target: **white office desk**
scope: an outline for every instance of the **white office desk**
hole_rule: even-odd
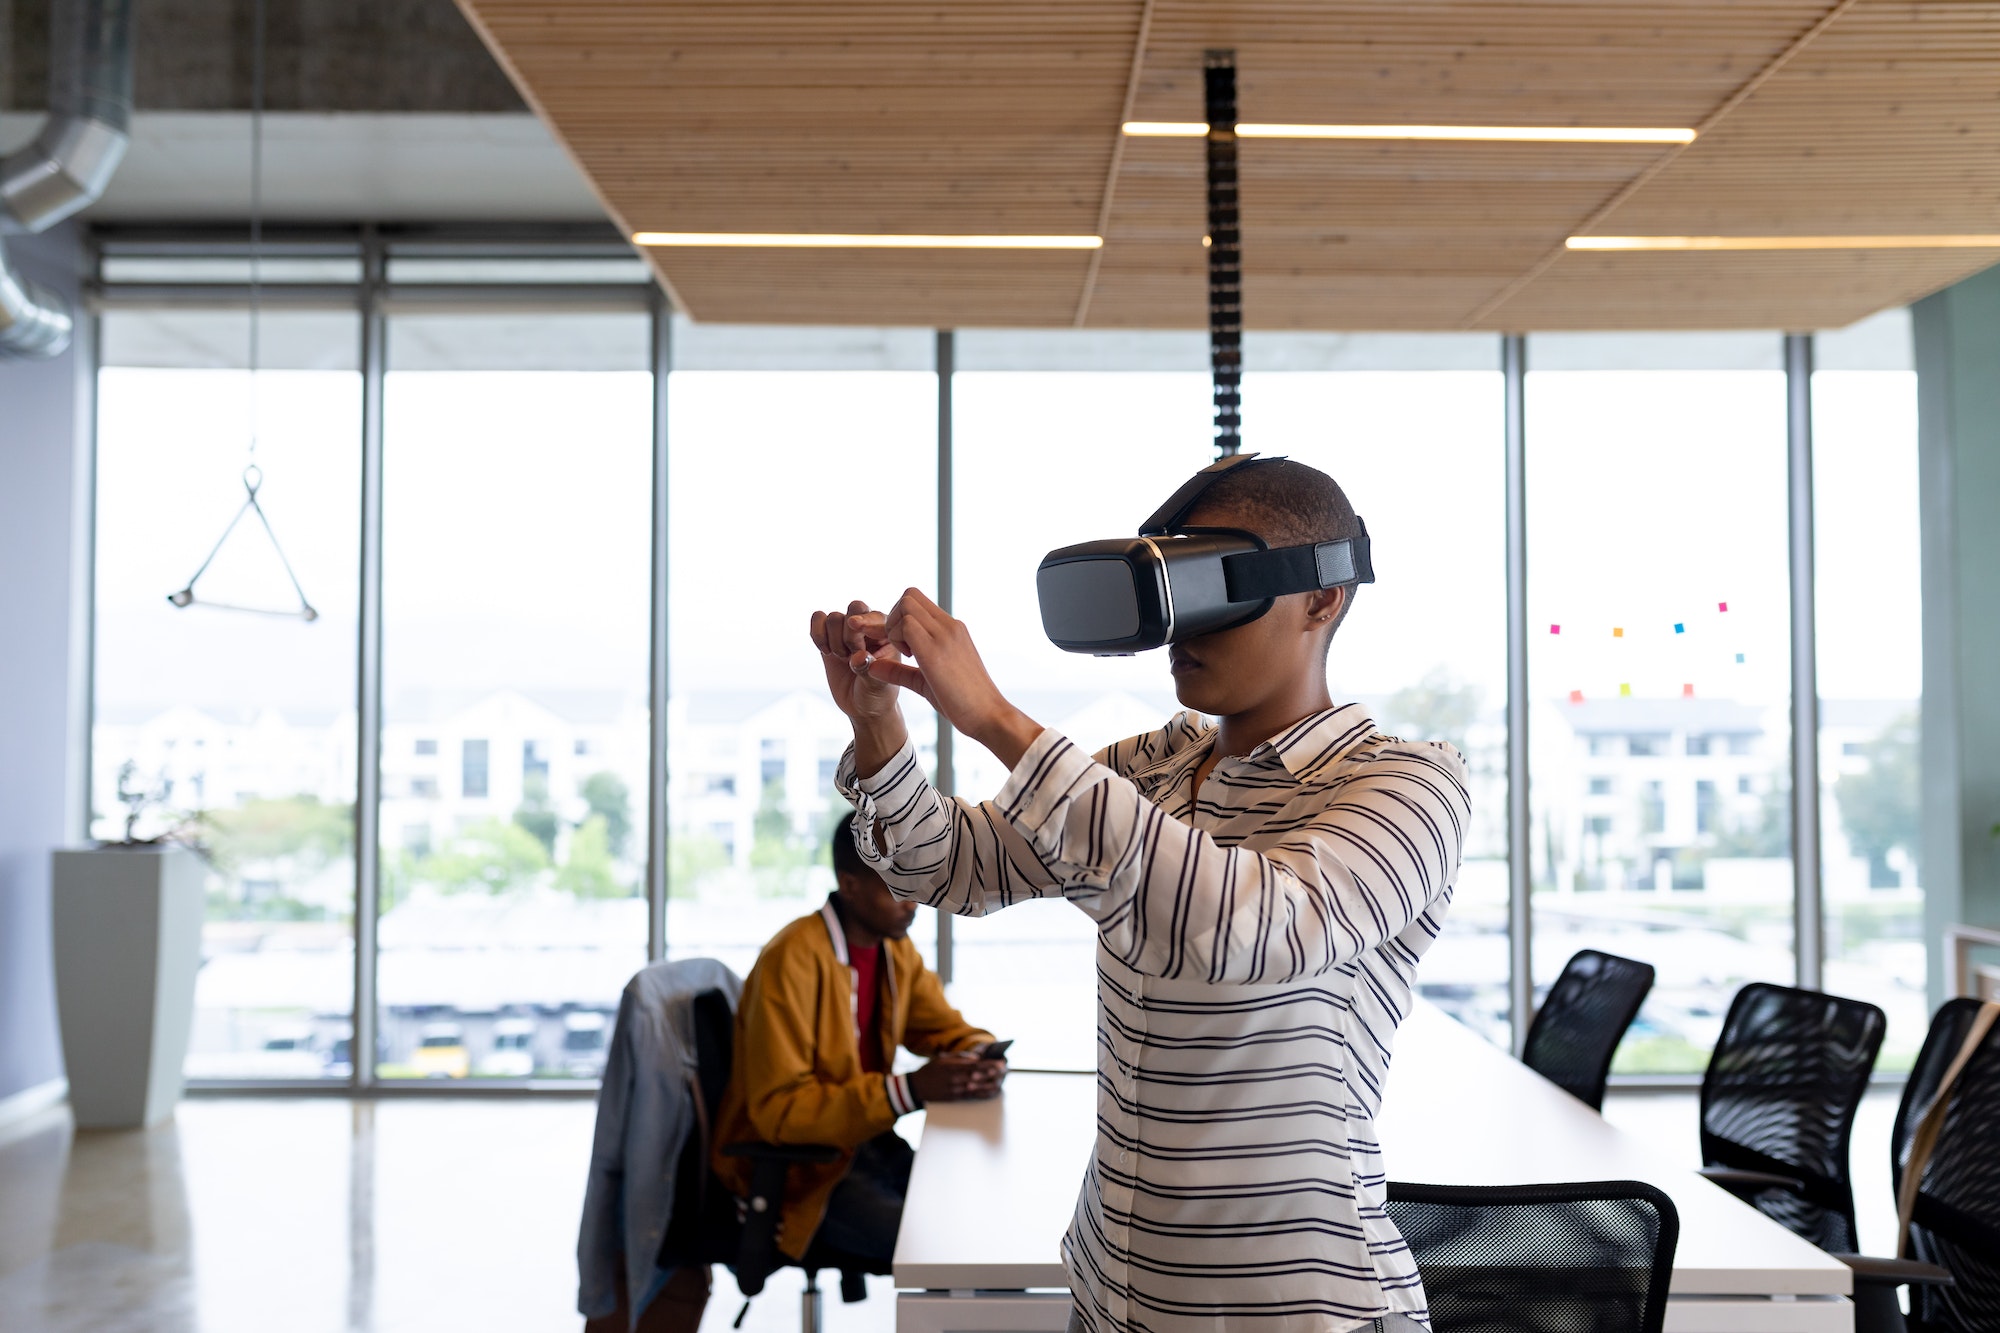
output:
[[[1845,1266],[1593,1112],[1428,1004],[1421,1004],[1399,1033],[1379,1129],[1391,1179],[1438,1184],[1510,1184],[1609,1179],[1640,1179],[1670,1194],[1679,1213],[1680,1231],[1666,1324],[1669,1333],[1851,1333],[1850,1277]],[[1095,1079],[1083,1074],[1013,1074],[1001,1100],[932,1106],[918,1151],[895,1257],[899,1333],[1041,1333],[1065,1328],[1069,1304],[1058,1245],[1072,1212],[1095,1132]]]

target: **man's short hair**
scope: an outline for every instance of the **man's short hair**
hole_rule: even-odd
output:
[[[852,874],[865,875],[873,873],[862,858],[855,843],[854,832],[855,813],[850,810],[836,825],[831,835],[831,860],[837,877]]]
[[[1230,526],[1248,529],[1274,548],[1352,538],[1362,535],[1361,523],[1340,485],[1326,473],[1294,460],[1280,459],[1231,469],[1208,488],[1188,520],[1189,526]],[[1335,630],[1351,608],[1359,587],[1350,586]]]

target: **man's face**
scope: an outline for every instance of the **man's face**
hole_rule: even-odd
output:
[[[838,893],[851,921],[868,931],[887,939],[900,939],[906,937],[918,910],[918,904],[897,899],[878,876],[866,871],[839,875]]]

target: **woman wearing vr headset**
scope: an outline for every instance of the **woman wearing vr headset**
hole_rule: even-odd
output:
[[[913,588],[884,614],[858,602],[810,621],[832,693],[855,733],[835,781],[855,807],[857,849],[898,896],[974,916],[1030,898],[1064,897],[1098,924],[1099,1136],[1063,1249],[1074,1299],[1072,1329],[1184,1333],[1241,1328],[1299,1333],[1428,1323],[1418,1272],[1382,1205],[1387,1174],[1374,1129],[1397,1023],[1411,1006],[1416,970],[1450,903],[1469,812],[1464,762],[1451,746],[1384,737],[1359,704],[1334,705],[1325,676],[1331,640],[1370,570],[1365,529],[1331,477],[1292,461],[1235,456],[1196,476],[1131,539],[1066,548],[1045,562],[1040,583],[1045,625],[1063,647],[1116,643],[1122,651],[1166,643],[1177,695],[1190,712],[1091,756],[1009,703],[985,670],[967,627]],[[897,705],[902,689],[914,690],[1012,769],[999,795],[983,804],[945,798],[926,780]]]

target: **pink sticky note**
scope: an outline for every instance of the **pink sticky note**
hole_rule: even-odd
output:
[[[1691,683],[1685,683],[1683,686],[1683,697],[1692,699],[1695,695],[1695,686]]]
[[[1569,701],[1573,704],[1579,704],[1584,702],[1584,693],[1580,690],[1572,690],[1569,694]]]
[[[1728,610],[1728,603],[1725,601],[1718,603],[1718,611],[1726,613]]]
[[[1551,624],[1548,632],[1552,635],[1559,635],[1561,631],[1561,628],[1559,624]]]

